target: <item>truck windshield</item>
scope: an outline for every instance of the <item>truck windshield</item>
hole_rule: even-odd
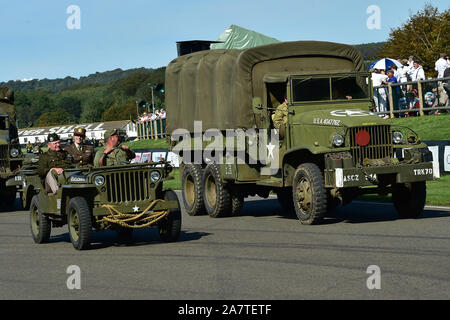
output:
[[[368,98],[368,80],[366,76],[361,76],[348,75],[344,76],[317,78],[292,78],[292,94],[294,102],[321,101],[343,100],[362,99]]]

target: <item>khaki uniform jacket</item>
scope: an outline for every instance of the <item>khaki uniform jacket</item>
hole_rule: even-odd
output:
[[[38,168],[38,174],[43,180],[51,168],[62,168],[64,169],[72,166],[72,161],[67,158],[68,154],[65,150],[57,151],[50,150],[40,155],[39,159]]]
[[[107,155],[106,156],[106,166],[122,165],[125,164],[121,161],[129,161],[135,158],[135,153],[130,149],[127,151],[122,150],[119,145],[114,149]],[[106,147],[101,147],[96,153],[94,161],[94,166],[100,166],[100,160],[103,155],[104,150],[105,151]]]
[[[78,150],[75,144],[72,144],[68,146],[63,149],[68,152],[72,157],[73,159],[73,163],[77,166],[81,166],[92,165],[94,161],[94,157],[95,153],[93,146],[83,144],[81,147],[81,150]]]
[[[279,129],[281,129],[279,128],[287,123],[288,108],[286,102],[284,102],[278,106],[275,112],[272,116],[272,120],[273,122],[274,128]]]

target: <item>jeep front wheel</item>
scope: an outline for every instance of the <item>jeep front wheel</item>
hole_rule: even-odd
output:
[[[31,200],[30,209],[30,226],[31,232],[34,242],[39,244],[48,242],[50,237],[51,231],[51,222],[39,209],[38,198],[36,194]]]
[[[84,250],[88,248],[90,244],[91,240],[92,230],[92,223],[90,210],[86,201],[83,197],[74,197],[69,201],[68,210],[68,223],[69,235],[71,242],[75,249],[80,250]]]
[[[309,225],[321,222],[327,210],[327,194],[322,173],[318,166],[312,163],[305,163],[298,167],[294,175],[292,190],[293,194],[295,212],[301,223]]]
[[[165,242],[173,242],[178,240],[181,228],[181,220],[182,222],[181,212],[178,199],[174,191],[170,190],[166,191],[164,199],[167,201],[177,201],[179,207],[175,209],[170,209],[168,215],[164,218],[162,220],[159,225],[159,231],[161,240]]]

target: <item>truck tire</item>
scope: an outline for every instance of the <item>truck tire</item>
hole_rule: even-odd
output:
[[[426,182],[424,181],[410,183],[400,184],[394,185],[392,196],[393,202],[395,207],[401,218],[418,218],[423,211],[425,205],[426,199]]]
[[[167,201],[177,201],[178,205],[178,209],[170,209],[168,216],[166,216],[158,226],[161,240],[165,242],[174,242],[178,240],[180,234],[181,226],[182,222],[181,211],[178,198],[173,190],[168,190],[165,194],[164,199]]]
[[[295,212],[301,223],[309,225],[320,223],[327,211],[327,194],[322,173],[318,166],[312,163],[304,163],[298,167],[294,175],[292,190],[293,194]]]
[[[291,188],[280,188],[276,191],[277,195],[277,198],[280,204],[284,210],[285,211],[291,215],[295,215],[295,210],[293,200],[293,193]]]
[[[38,199],[37,195],[34,195],[31,201],[30,208],[30,226],[31,232],[34,242],[40,244],[49,242],[51,231],[51,221],[41,212],[39,208]]]
[[[70,199],[68,207],[68,224],[69,236],[72,244],[75,249],[80,250],[84,250],[89,248],[91,241],[92,231],[92,227],[91,212],[89,207],[86,201],[83,197],[75,197]]]
[[[204,206],[203,195],[203,188],[202,179],[203,171],[201,165],[188,164],[184,167],[181,179],[182,187],[182,197],[184,206],[187,213],[192,216],[205,215],[206,211]]]
[[[231,207],[230,216],[239,216],[241,213],[243,208],[244,202],[244,197],[239,195],[235,193],[232,193],[231,198]]]
[[[203,194],[204,202],[206,210],[210,217],[216,218],[219,217],[223,217],[231,214],[232,204],[232,199],[230,191],[226,187],[221,179],[219,166],[215,164],[209,164],[205,169],[203,176]]]

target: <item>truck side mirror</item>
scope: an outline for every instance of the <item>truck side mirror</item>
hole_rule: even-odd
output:
[[[262,114],[264,109],[263,104],[262,106],[262,101],[261,97],[255,97],[252,99],[252,103],[253,111],[255,114]]]

